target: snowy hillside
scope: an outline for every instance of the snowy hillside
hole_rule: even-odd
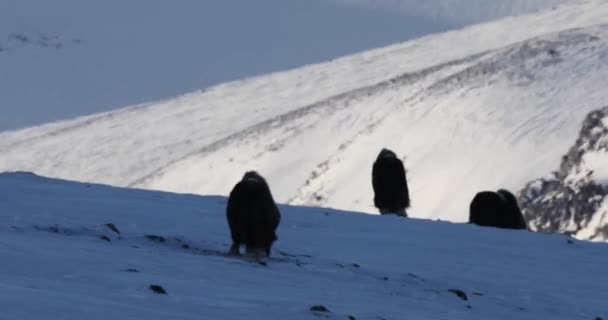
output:
[[[281,73],[229,83],[161,102],[144,104],[120,110],[13,132],[0,133],[0,170],[25,170],[48,176],[118,185],[191,193],[227,195],[235,180],[247,169],[258,169],[275,188],[276,201],[372,212],[371,165],[380,147],[390,147],[405,159],[412,199],[411,216],[456,221],[466,221],[469,203],[476,191],[503,187],[518,191],[528,182],[556,168],[561,157],[573,143],[587,113],[608,104],[608,3],[604,1],[574,1],[555,10],[488,23]]]
[[[278,230],[279,239],[266,266],[224,256],[230,242],[224,214],[225,198],[175,194],[125,189],[48,179],[25,173],[0,174],[0,257],[0,306],[3,319],[154,319],[356,319],[360,320],[395,319],[608,319],[605,266],[608,262],[608,245],[581,242],[561,236],[383,216],[374,216],[316,208],[282,206],[283,220]],[[312,306],[323,306],[331,312],[311,312]],[[167,294],[155,294],[150,285],[160,286]]]
[[[563,158],[558,170],[530,183],[521,191],[519,196],[522,208],[531,228],[538,231],[567,233],[583,239],[602,240],[608,240],[608,172],[608,106],[591,113],[586,117],[578,138],[573,146]]]
[[[141,102],[162,99],[224,82],[324,61],[348,54],[379,47],[454,28],[499,15],[527,12],[559,0],[525,0],[533,4],[528,6],[502,1],[503,10],[478,6],[476,10],[466,9],[470,14],[465,20],[446,15],[437,15],[437,9],[445,7],[446,0],[424,1],[416,11],[396,10],[349,5],[333,0],[286,1],[282,0],[228,0],[216,1],[182,0],[178,2],[159,0],[109,0],[93,2],[74,0],[2,0],[0,6],[0,130],[15,129],[51,121],[105,111]]]

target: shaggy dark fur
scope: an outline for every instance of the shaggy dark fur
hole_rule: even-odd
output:
[[[476,194],[470,205],[470,209],[469,222],[481,226],[501,227],[501,217],[505,214],[506,200],[499,194],[492,191],[483,191]]]
[[[485,226],[510,229],[526,229],[526,225],[514,195],[506,190],[502,189],[497,192],[489,191],[483,191],[476,194],[470,205],[470,209],[469,222],[481,226]]]
[[[396,154],[392,151],[387,149],[382,149],[373,165],[372,176],[372,183],[375,195],[374,198],[374,203],[381,213],[401,213],[406,216],[405,209],[409,208],[410,204],[409,192],[407,184],[405,169],[401,160],[397,158]]]
[[[239,254],[239,247],[245,244],[247,253],[251,253],[257,255],[260,251],[270,256],[270,250],[273,243],[277,238],[275,232],[280,222],[280,212],[274,201],[267,183],[257,172],[249,171],[244,176],[241,181],[237,183],[231,192],[228,201],[226,212],[233,242],[230,253],[235,254]]]
[[[509,191],[505,189],[501,189],[496,192],[501,195],[507,202],[508,213],[505,217],[506,219],[505,224],[507,228],[516,229],[527,229],[527,225],[517,201],[515,195]]]

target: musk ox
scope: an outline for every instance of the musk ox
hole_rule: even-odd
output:
[[[496,192],[490,191],[483,191],[476,194],[470,205],[469,218],[469,222],[481,226],[485,226],[510,229],[526,229],[527,227],[520,209],[517,203],[516,197],[510,192],[504,189],[501,189]]]
[[[237,183],[230,193],[226,210],[227,218],[233,242],[229,254],[240,255],[239,249],[241,245],[245,245],[247,254],[252,256],[257,259],[270,255],[271,246],[277,238],[275,232],[280,222],[281,217],[280,212],[274,201],[268,185],[264,178],[254,171],[250,171],[245,173],[241,181]]]
[[[406,210],[410,205],[409,193],[404,166],[402,162],[393,151],[386,149],[382,149],[373,165],[372,174],[372,183],[374,191],[374,204],[379,210],[381,214],[395,214],[407,217]]]
[[[505,219],[504,223],[507,227],[505,228],[518,229],[527,229],[527,224],[524,218],[521,210],[519,206],[516,198],[514,194],[509,191],[505,189],[500,189],[496,192],[499,194],[507,201],[507,208],[508,214],[504,217]]]

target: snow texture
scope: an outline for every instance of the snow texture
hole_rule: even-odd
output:
[[[223,319],[443,319],[595,319],[608,317],[605,266],[608,262],[608,245],[574,240],[561,236],[387,216],[376,216],[318,208],[281,206],[283,217],[271,258],[264,265],[225,256],[231,242],[224,212],[226,198],[207,197],[128,189],[48,179],[28,173],[0,173],[0,257],[0,306],[3,319]],[[330,312],[311,312],[312,306],[324,307]]]
[[[410,216],[459,222],[467,220],[469,202],[477,191],[504,188],[517,190],[533,179],[556,168],[560,158],[572,144],[587,113],[608,104],[608,1],[570,1],[553,10],[491,22],[284,72],[224,84],[164,101],[133,106],[113,112],[98,114],[17,131],[0,133],[0,170],[23,170],[53,177],[187,193],[226,195],[243,172],[252,169],[259,171],[274,187],[276,201],[298,205],[321,206],[375,213],[371,186],[371,164],[382,147],[390,148],[403,158],[408,174],[412,207],[408,212]]]

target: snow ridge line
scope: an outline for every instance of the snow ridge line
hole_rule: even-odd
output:
[[[302,199],[308,193],[310,193],[309,197],[315,197],[316,205],[322,205],[325,198],[318,198],[320,189],[312,190],[307,190],[317,180],[321,179],[329,171],[333,164],[340,162],[340,155],[346,151],[357,139],[357,138],[370,133],[389,117],[392,111],[402,106],[396,105],[387,112],[357,132],[351,137],[347,139],[340,144],[335,152],[329,155],[327,159],[317,164],[311,172],[308,179],[296,190],[295,194],[288,199],[286,203],[289,204],[295,204],[298,199]],[[403,101],[403,105],[414,100],[419,96],[428,90],[428,86],[419,90]]]
[[[420,91],[415,95],[420,95],[422,100],[425,96],[430,96],[448,92],[447,88],[452,88],[452,85],[460,83],[466,80],[471,80],[478,76],[495,73],[509,69],[508,66],[513,63],[520,63],[537,57],[545,53],[554,52],[555,49],[572,46],[576,46],[600,40],[593,33],[581,32],[579,27],[563,30],[555,33],[556,38],[552,40],[547,39],[547,34],[531,38],[526,40],[494,51],[501,53],[464,69],[436,82],[425,89]],[[549,57],[546,63],[557,63],[561,61],[559,57]],[[608,28],[608,24],[597,25],[597,28]],[[412,99],[418,98],[413,96]]]
[[[420,89],[405,99],[402,105],[410,101],[421,100],[438,92],[439,94],[447,92],[465,81],[473,81],[481,76],[497,73],[508,68],[511,64],[516,63],[520,64],[543,55],[548,55],[541,63],[559,63],[561,59],[557,50],[566,47],[587,47],[599,39],[591,32],[581,32],[579,28],[573,28],[554,33],[554,38],[548,38],[544,35],[528,39],[519,43],[496,50],[496,54],[490,56],[486,59],[480,59],[469,66],[440,78],[429,85]],[[326,159],[320,162],[312,169],[308,179],[302,184],[286,203],[294,203],[298,199],[307,199],[321,205],[324,199],[320,193],[321,189],[311,187],[314,181],[321,179],[324,174],[330,170],[332,164],[340,161],[339,155],[345,151],[359,136],[372,131],[384,121],[390,114],[390,110],[354,135],[340,144],[339,148]],[[348,107],[348,100],[347,102],[334,106],[331,111],[335,112]],[[281,139],[281,144],[297,135],[295,134]],[[270,130],[282,125],[278,124]],[[246,139],[256,139],[250,136]],[[351,96],[351,100],[357,98]],[[605,26],[597,26],[601,28]]]
[[[100,120],[111,119],[124,114],[132,112],[148,107],[153,106],[153,104],[147,103],[143,103],[141,104],[135,105],[117,110],[75,118],[70,120],[61,120],[57,122],[53,122],[39,126],[22,129],[23,130],[27,130],[39,127],[60,125],[60,127],[56,129],[51,129],[47,132],[43,132],[40,134],[22,139],[18,139],[4,147],[0,146],[0,151],[6,151],[24,144],[50,137],[58,136],[58,135],[86,127]],[[10,131],[0,132],[0,138],[3,135],[7,135],[13,132],[21,131],[20,129],[15,131]],[[61,126],[61,122],[74,123],[63,126]]]
[[[241,139],[252,134],[260,134],[282,125],[283,123],[297,119],[317,110],[335,106],[335,103],[339,101],[347,101],[373,95],[388,88],[401,86],[416,82],[442,69],[470,62],[480,58],[495,50],[491,50],[471,55],[417,71],[413,72],[409,72],[401,75],[375,84],[354,89],[326,98],[322,100],[299,108],[276,116],[248,127],[240,131],[227,136],[205,146],[196,151],[187,154],[175,159],[128,184],[127,187],[137,187],[158,176],[162,175],[162,171],[171,166],[192,156],[214,152],[232,141]]]

